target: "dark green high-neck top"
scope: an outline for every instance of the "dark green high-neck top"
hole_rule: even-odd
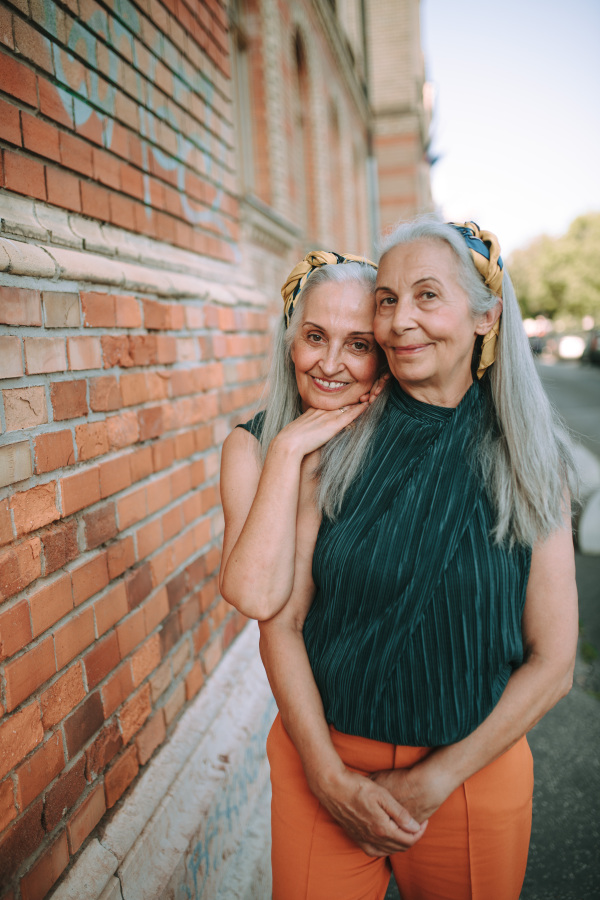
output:
[[[402,745],[433,746],[453,743],[473,731],[494,708],[514,668],[523,662],[521,623],[531,554],[529,548],[497,546],[490,537],[495,518],[474,459],[487,399],[477,383],[472,386],[456,409],[430,406],[407,395],[394,382],[366,470],[347,493],[337,521],[323,520],[312,561],[317,593],[304,627],[305,643],[328,721],[342,732]]]

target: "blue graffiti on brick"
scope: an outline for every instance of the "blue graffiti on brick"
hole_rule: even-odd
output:
[[[57,81],[56,91],[76,128],[81,128],[96,114],[101,124],[103,145],[110,150],[113,138],[118,91],[125,60],[130,61],[127,89],[129,98],[134,93],[137,118],[136,129],[141,139],[144,199],[147,211],[151,216],[151,176],[157,172],[173,173],[183,216],[190,224],[203,226],[232,241],[231,222],[223,212],[228,165],[230,128],[214,111],[217,90],[207,76],[185,59],[172,41],[142,16],[129,0],[114,0],[112,15],[97,5],[86,19],[73,19],[63,12],[53,0],[44,0],[44,28],[57,43],[52,44],[53,60]],[[214,196],[204,205],[195,203],[188,191],[189,178],[194,176],[208,179],[206,191]],[[155,86],[160,66],[172,86],[171,97]],[[202,124],[188,113],[194,98],[202,102]],[[168,151],[164,148],[165,140],[173,145]],[[188,127],[182,132],[182,119]],[[137,35],[144,36],[144,44]]]

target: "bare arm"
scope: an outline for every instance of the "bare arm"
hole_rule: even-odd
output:
[[[296,536],[296,518],[303,460],[356,418],[367,406],[363,404],[357,404],[340,410],[328,411],[309,410],[281,431],[272,442],[261,471],[256,438],[243,429],[236,428],[224,442],[221,469],[221,495],[225,521],[225,528],[220,576],[220,590],[226,600],[248,616],[262,620],[274,615],[288,599],[293,586]]]
[[[319,525],[318,515],[310,502],[303,503],[301,498],[298,519],[297,551],[293,592],[287,604],[274,618],[260,623],[260,646],[263,662],[286,729],[302,760],[310,789],[346,831],[369,855],[383,856],[410,848],[425,832],[386,790],[368,778],[347,769],[338,755],[332,742],[321,699],[310,666],[302,634],[303,624],[314,594],[314,586],[311,573],[313,552]]]
[[[380,773],[377,777],[378,782],[384,785],[408,808],[418,821],[428,818],[454,790],[468,778],[504,753],[537,723],[570,689],[576,650],[578,623],[573,547],[570,523],[534,548],[522,624],[526,660],[511,676],[499,702],[492,712],[476,730],[460,742],[434,750],[427,758],[410,770]]]

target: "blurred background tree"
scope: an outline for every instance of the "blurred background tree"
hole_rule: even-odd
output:
[[[600,212],[580,216],[573,221],[565,235],[556,238],[542,236],[524,248],[513,252],[507,262],[524,317],[546,316],[552,319],[560,317],[579,318],[588,315],[600,323]]]

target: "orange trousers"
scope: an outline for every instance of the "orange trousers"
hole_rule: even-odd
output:
[[[266,747],[271,767],[273,900],[384,900],[392,870],[403,900],[518,900],[524,878],[530,837],[533,783],[533,765],[528,743],[524,737],[512,749],[464,782],[431,817],[425,835],[409,850],[384,858],[369,857],[353,842],[311,793],[298,755],[278,715],[269,735]],[[383,769],[409,767],[428,754],[427,748],[404,747],[343,734],[331,728],[333,743],[347,767],[366,774]]]

